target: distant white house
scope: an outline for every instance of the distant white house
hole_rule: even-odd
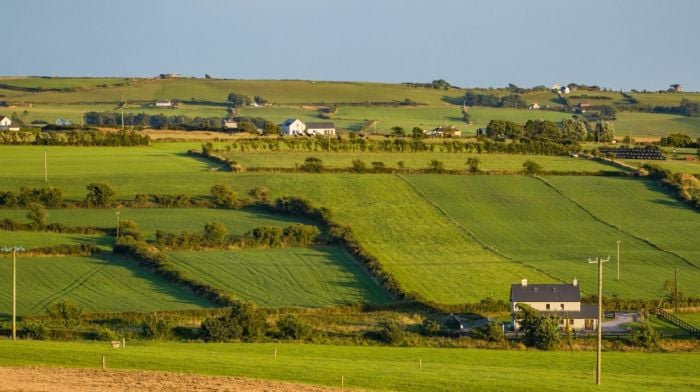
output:
[[[156,101],[155,103],[155,107],[166,108],[172,108],[173,106],[173,104],[171,100],[165,100],[163,101]]]
[[[332,136],[336,134],[336,128],[332,122],[311,122],[306,125],[305,133],[309,135],[317,135]]]
[[[298,119],[286,119],[281,125],[283,135],[291,135],[289,136],[303,135],[306,129],[306,125],[302,121]]]
[[[10,118],[4,116],[0,116],[0,130],[7,130],[11,126],[12,122]]]
[[[460,137],[462,132],[455,128],[450,126],[446,127],[441,126],[428,131],[424,134],[429,137]]]
[[[223,128],[228,130],[233,129],[237,129],[238,127],[238,123],[236,120],[230,119],[224,119],[222,122],[222,126]]]
[[[534,103],[533,103],[527,108],[533,110],[538,110],[542,107],[536,102]]]
[[[55,121],[55,125],[60,126],[72,126],[73,124],[74,123],[70,120],[61,118],[59,118]]]
[[[558,83],[555,83],[551,88],[552,91],[556,93],[563,94],[568,94],[570,93],[570,89],[569,87],[565,85],[563,86]]]
[[[517,331],[520,327],[520,321],[517,317],[520,304],[528,304],[541,315],[555,315],[559,320],[560,330],[571,330],[594,331],[597,327],[597,305],[581,303],[580,288],[576,279],[570,284],[528,284],[527,279],[523,279],[520,284],[512,284],[510,294],[510,303],[514,326]]]

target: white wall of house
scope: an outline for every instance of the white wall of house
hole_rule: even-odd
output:
[[[594,318],[590,319],[586,319],[580,318],[570,319],[560,316],[559,321],[560,330],[590,331],[595,331],[597,327],[597,319]],[[521,327],[519,320],[513,318],[513,323],[516,331],[520,329]]]
[[[289,124],[282,124],[282,133],[285,135],[303,135],[306,127],[304,123],[301,120],[297,119]]]
[[[0,120],[0,126],[7,127],[9,127],[12,123],[12,121],[7,117],[2,117]]]
[[[314,128],[312,129],[308,129],[307,128],[306,133],[310,135],[325,135],[332,136],[336,134],[336,129],[334,128]]]
[[[521,302],[526,304],[539,311],[553,311],[557,312],[576,311],[581,311],[580,302],[547,301],[543,302]],[[519,302],[511,302],[511,311],[514,312],[519,311],[516,307]]]

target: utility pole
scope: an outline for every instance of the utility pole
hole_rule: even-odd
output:
[[[121,110],[121,120],[122,130],[124,130],[124,107],[125,105],[124,98],[122,95]]]
[[[604,259],[601,257],[597,257],[594,259],[588,258],[588,264],[598,264],[598,310],[597,333],[597,346],[596,369],[596,384],[601,385],[602,356],[602,317],[603,313],[602,308],[603,284],[603,263],[609,261],[610,258]]]
[[[674,301],[675,313],[678,313],[678,293],[677,274],[677,268],[678,267],[674,268]]]
[[[119,239],[120,229],[120,211],[116,211],[116,237],[117,241]]]
[[[13,276],[12,289],[13,293],[12,306],[12,340],[16,342],[16,253],[25,249],[19,246],[15,246],[13,247],[4,247],[0,250],[7,253],[12,252],[13,272]]]
[[[620,246],[621,240],[617,240],[617,281],[621,280],[620,279]]]
[[[44,152],[44,176],[45,182],[48,182],[48,178],[47,163],[47,149],[45,149]]]

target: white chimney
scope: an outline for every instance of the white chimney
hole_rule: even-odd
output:
[[[528,282],[527,278],[525,278],[521,280],[521,285],[522,287],[526,287]]]
[[[574,278],[572,284],[574,285],[572,286],[577,286],[578,284],[578,282],[576,278]]]

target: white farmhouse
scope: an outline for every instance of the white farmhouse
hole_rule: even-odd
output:
[[[306,125],[306,130],[305,130],[308,135],[317,135],[332,136],[336,134],[336,128],[332,122],[311,122]]]
[[[155,107],[162,108],[172,108],[173,106],[173,104],[171,100],[165,100],[163,101],[156,101],[155,103]]]
[[[521,327],[517,318],[518,304],[526,304],[538,311],[540,315],[554,315],[559,318],[559,325],[562,330],[592,331],[596,330],[598,305],[581,304],[580,288],[575,278],[572,284],[528,284],[527,279],[523,279],[520,284],[511,285],[510,300],[513,323],[516,330]]]
[[[281,125],[283,135],[289,135],[293,136],[300,135],[304,135],[304,131],[306,130],[306,126],[301,120],[297,119],[286,119]]]
[[[5,116],[0,116],[0,130],[8,130],[12,123],[11,119]]]

